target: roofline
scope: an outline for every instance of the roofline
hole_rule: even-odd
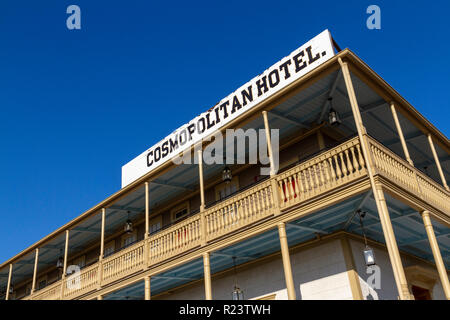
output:
[[[307,84],[340,68],[338,60],[340,58],[349,62],[351,70],[356,74],[383,98],[387,101],[394,101],[399,104],[401,113],[412,119],[414,123],[426,133],[430,132],[439,139],[436,141],[450,154],[450,144],[448,138],[442,133],[423,116],[407,101],[383,79],[377,74],[364,62],[350,50],[346,48],[324,63],[308,73],[293,82],[273,95],[262,101],[248,112],[243,114],[226,125],[222,130],[231,127],[244,119],[249,118],[254,114],[264,108],[271,109],[270,106],[274,107],[273,102],[288,93],[294,92]],[[17,254],[0,265],[0,270],[40,247],[45,243],[55,238],[60,235],[66,230],[72,228],[86,219],[100,213],[102,208],[106,208],[114,202],[126,196],[131,192],[141,187],[144,182],[161,175],[166,172],[172,167],[173,163],[170,161],[141,177],[113,194],[93,207],[84,212],[77,217]],[[366,80],[372,80],[374,84],[369,82]],[[388,93],[383,92],[384,88]]]

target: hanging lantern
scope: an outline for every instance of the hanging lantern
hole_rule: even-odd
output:
[[[338,113],[332,106],[332,100],[331,96],[328,100],[330,104],[330,109],[328,117],[328,121],[330,125],[335,126],[340,124],[341,122],[340,117]]]
[[[236,262],[236,257],[232,257],[233,261],[234,275],[235,280],[234,289],[232,293],[232,300],[244,300],[244,296],[243,291],[239,288],[237,284],[237,279]]]
[[[366,246],[363,252],[364,254],[365,262],[368,267],[376,264],[375,261],[375,257],[373,249],[366,245]]]
[[[129,213],[130,213],[128,210],[128,218],[126,222],[125,223],[124,227],[124,231],[129,234],[133,232],[133,224],[131,220],[129,218]]]
[[[235,285],[234,288],[233,292],[232,293],[232,300],[244,300],[244,296],[243,292],[239,287]]]
[[[9,293],[11,296],[14,292],[14,287],[11,283],[9,289]]]
[[[62,268],[63,270],[64,260],[62,256],[62,250],[60,250],[60,256],[57,261],[56,265],[57,269],[61,270]]]
[[[222,173],[222,177],[223,181],[227,183],[231,182],[232,178],[232,174],[231,169],[227,166],[226,166],[223,171]]]
[[[364,259],[367,267],[377,264],[375,262],[375,256],[374,252],[372,248],[368,246],[367,242],[367,238],[365,232],[363,222],[363,217],[364,219],[366,213],[361,210],[358,210],[357,213],[359,213],[360,222],[361,228],[364,238],[365,245],[365,249],[363,251]]]

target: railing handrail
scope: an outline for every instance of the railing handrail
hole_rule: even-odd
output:
[[[449,196],[450,196],[450,192],[446,190],[444,186],[437,182],[436,181],[425,174],[420,170],[398,155],[390,149],[374,138],[368,135],[369,141],[378,148],[389,154],[392,157],[406,167],[414,172],[423,179],[430,183],[436,187],[437,187],[442,191]]]

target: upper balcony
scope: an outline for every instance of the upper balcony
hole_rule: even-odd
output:
[[[35,249],[39,248],[38,271],[35,291],[24,299],[74,299],[118,282],[127,277],[161,265],[173,259],[235,235],[244,233],[281,216],[288,216],[295,208],[308,206],[319,209],[325,206],[334,206],[338,200],[329,200],[333,194],[345,189],[347,199],[370,189],[367,167],[368,161],[373,163],[376,177],[388,183],[395,192],[402,192],[413,200],[419,202],[436,215],[447,219],[450,211],[450,195],[446,188],[445,177],[450,172],[448,140],[362,62],[347,49],[335,57],[275,95],[269,98],[251,112],[231,123],[225,128],[260,129],[265,127],[261,111],[268,111],[270,129],[279,129],[280,170],[273,177],[261,177],[258,170],[265,165],[237,164],[230,166],[234,176],[239,178],[235,188],[224,189],[221,183],[222,164],[203,164],[203,175],[206,207],[201,211],[200,189],[198,165],[169,163],[129,185],[18,255],[0,266],[0,287],[6,287],[10,264],[14,264],[13,279],[15,288],[24,287],[30,284],[34,274]],[[338,58],[343,58],[350,62],[351,75],[364,125],[368,133],[369,160],[363,155]],[[80,275],[62,280],[56,276],[56,262],[65,249],[66,239],[68,250],[68,264],[77,264],[78,257],[85,256]],[[333,98],[332,107],[340,114],[340,126],[330,126],[327,120],[331,105],[329,98]],[[137,231],[132,239],[123,236],[123,226],[128,219],[132,221]],[[147,237],[144,233],[146,208],[150,217],[150,229]],[[104,256],[99,260],[101,230],[104,229]],[[47,286],[39,290],[39,280],[45,277]],[[405,155],[401,137],[410,153]],[[394,116],[391,100],[397,108]],[[68,229],[71,236],[65,236]],[[25,292],[15,298],[22,298]],[[402,133],[397,130],[400,124]],[[102,211],[104,224],[102,229]]]

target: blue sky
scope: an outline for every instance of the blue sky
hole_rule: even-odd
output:
[[[450,69],[447,54],[450,50],[448,19],[450,4],[446,1],[421,2],[401,1],[203,1],[94,1],[74,0],[10,1],[0,3],[0,168],[0,263],[14,255],[120,189],[121,166],[183,124],[209,108],[240,86],[328,27],[339,46],[350,48],[356,53],[445,134],[449,136],[448,93]],[[366,25],[366,8],[373,3],[381,7],[382,30],[367,30]],[[67,30],[66,25],[66,7],[76,3],[81,9],[81,30]]]

